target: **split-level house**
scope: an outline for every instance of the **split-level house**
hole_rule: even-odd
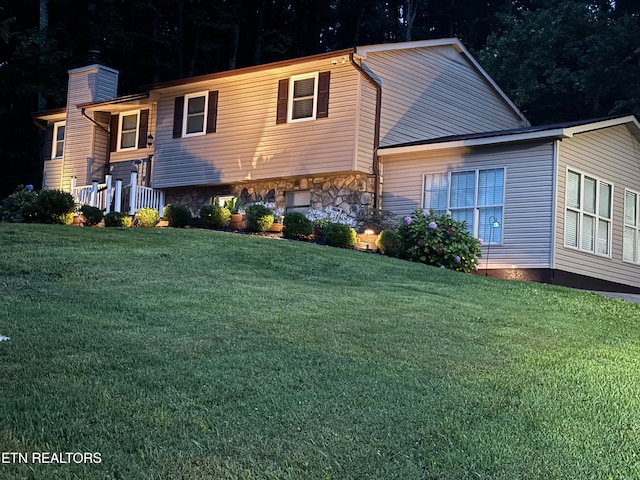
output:
[[[178,203],[188,205],[194,213],[217,196],[238,195],[246,202],[272,202],[286,210],[336,209],[355,222],[374,210],[384,210],[402,216],[418,208],[431,208],[466,220],[471,232],[484,240],[480,272],[498,276],[615,290],[640,291],[640,125],[634,116],[533,127],[457,39],[445,39],[359,47],[287,61],[155,84],[139,95],[117,96],[117,71],[97,64],[70,71],[67,107],[34,115],[47,132],[43,187],[94,193],[90,200],[106,209]]]

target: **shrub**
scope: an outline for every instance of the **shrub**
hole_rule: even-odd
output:
[[[101,209],[87,205],[82,205],[80,211],[84,219],[82,224],[85,226],[95,226],[99,224],[103,219],[104,215]]]
[[[192,218],[190,209],[185,205],[174,204],[170,204],[165,206],[163,216],[167,219],[169,227],[177,227],[179,228],[184,227],[190,224]]]
[[[340,223],[328,223],[325,228],[324,242],[328,245],[338,247],[352,247],[356,244],[357,236],[356,231],[348,225]]]
[[[125,213],[121,212],[110,212],[109,214],[105,215],[104,220],[105,227],[130,227],[132,223],[132,217]]]
[[[232,214],[228,208],[214,204],[212,205],[205,205],[200,210],[200,217],[206,226],[212,228],[224,228],[228,223]]]
[[[375,243],[383,254],[392,257],[396,257],[400,256],[402,249],[402,240],[399,233],[394,230],[387,229],[382,231],[378,236]]]
[[[254,232],[263,232],[269,230],[274,222],[273,212],[267,206],[256,204],[255,205],[251,205],[245,208],[245,219],[247,223],[247,230]]]
[[[160,219],[159,213],[156,209],[150,208],[142,208],[136,212],[135,217],[136,225],[140,227],[155,227],[159,223]]]
[[[399,220],[399,226],[398,231],[402,240],[404,255],[409,260],[458,271],[469,272],[477,269],[478,260],[481,256],[480,242],[469,233],[466,226],[466,222],[454,220],[449,214],[435,215],[433,211],[417,209],[411,215]]]
[[[54,189],[50,190],[43,190],[38,194],[36,203],[38,208],[38,221],[43,223],[64,224],[72,224],[75,205],[75,201],[73,197],[70,193]]]
[[[38,195],[36,191],[19,186],[14,193],[5,198],[0,204],[0,221],[15,223],[26,223],[36,221],[38,212],[37,199]]]
[[[292,212],[285,214],[283,222],[283,237],[291,239],[300,239],[307,238],[312,232],[312,223],[302,212]]]

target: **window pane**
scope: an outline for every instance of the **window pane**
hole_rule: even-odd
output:
[[[309,78],[307,79],[299,80],[294,82],[294,87],[293,98],[297,98],[310,96],[314,96],[315,78]]]
[[[635,193],[627,191],[625,194],[625,224],[628,225],[637,226],[637,196]]]
[[[313,117],[313,98],[309,99],[299,100],[294,101],[293,106],[292,118],[296,119]]]
[[[136,143],[136,133],[135,131],[133,132],[123,132],[121,140],[121,148],[128,148],[135,147]]]
[[[570,171],[569,170],[567,178],[567,197],[566,201],[568,207],[576,208],[580,208],[580,174]]]
[[[632,262],[635,261],[634,249],[636,248],[636,231],[634,228],[626,227],[624,229],[623,254],[623,260]]]
[[[469,232],[474,232],[474,208],[468,209],[462,209],[452,210],[451,213],[452,218],[459,221],[466,221],[466,225]]]
[[[188,100],[188,114],[194,114],[203,113],[205,109],[205,99],[204,95],[199,97],[195,97]]]
[[[597,253],[605,255],[609,255],[609,234],[610,222],[603,220],[598,220],[598,230],[597,249]]]
[[[611,196],[612,190],[611,185],[604,182],[600,182],[599,203],[599,216],[607,218],[611,218]]]
[[[565,245],[574,247],[578,247],[578,221],[579,217],[579,213],[568,209],[566,212],[565,225]]]
[[[137,129],[137,115],[127,115],[122,117],[122,131],[135,130]]]
[[[595,179],[589,177],[585,177],[584,182],[584,200],[583,209],[585,212],[595,214],[596,212],[596,192],[597,184]]]
[[[459,172],[451,174],[451,192],[450,207],[453,208],[474,206],[475,202],[475,172]]]
[[[483,239],[487,243],[501,243],[502,239],[502,207],[491,207],[487,208],[479,208],[479,214],[478,237]],[[498,226],[494,228],[494,222],[498,221]]]
[[[482,170],[479,172],[478,189],[478,206],[489,205],[500,205],[503,203],[504,181],[504,169],[492,169],[490,170]]]
[[[65,130],[65,126],[60,126],[57,128],[56,139],[58,141],[64,140]]]
[[[424,209],[432,209],[439,213],[443,213],[447,211],[448,188],[448,174],[444,173],[445,174],[433,174],[425,175]]]
[[[204,132],[204,115],[194,115],[196,116],[191,116],[187,118],[187,125],[186,132],[187,134],[192,133]]]
[[[582,215],[581,249],[593,252],[594,251],[595,235],[595,218],[587,215]]]

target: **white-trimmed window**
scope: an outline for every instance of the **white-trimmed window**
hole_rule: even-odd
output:
[[[56,122],[53,127],[52,148],[51,159],[58,159],[62,158],[64,151],[64,144],[66,124],[65,122]]]
[[[184,100],[183,126],[182,131],[184,137],[203,135],[206,133],[207,120],[208,102],[209,92],[200,92],[197,93],[185,95]]]
[[[290,91],[288,108],[289,116],[288,122],[292,122],[304,120],[312,120],[316,118],[317,103],[316,101],[318,90],[318,73],[316,73],[294,76],[290,78],[289,93]]]
[[[120,114],[118,129],[118,151],[125,150],[136,149],[137,147],[139,131],[139,124],[140,118],[139,111],[133,111],[129,112],[124,112]]]
[[[502,243],[502,238],[505,180],[505,168],[495,168],[493,169],[480,169],[446,173],[426,174],[424,178],[424,190],[423,205],[425,209],[433,209],[436,214],[448,213],[456,220],[464,220],[470,233],[479,238],[483,238],[485,244],[491,243],[496,244]],[[494,221],[498,226],[494,228]]]
[[[625,190],[624,219],[623,257],[624,261],[636,263],[640,263],[640,193],[629,190]]]
[[[565,239],[565,246],[576,248],[580,250],[605,256],[611,256],[612,205],[613,185],[607,182],[568,168],[566,183]]]

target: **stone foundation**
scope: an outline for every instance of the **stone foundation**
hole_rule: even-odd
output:
[[[195,216],[199,216],[199,211],[202,206],[211,203],[216,196],[234,195],[239,197],[244,204],[249,204],[257,202],[275,203],[277,208],[286,208],[286,192],[297,191],[310,191],[310,202],[309,209],[324,210],[328,207],[338,209],[352,220],[354,224],[365,218],[366,213],[372,209],[374,204],[375,180],[373,176],[359,173],[350,174],[329,176],[315,176],[299,178],[267,181],[245,182],[233,185],[209,187],[189,187],[165,190],[166,204],[182,204],[187,205]]]

